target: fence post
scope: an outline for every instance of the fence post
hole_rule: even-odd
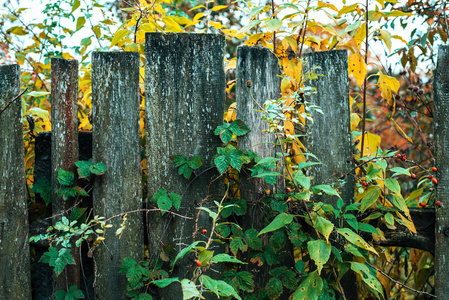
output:
[[[276,157],[275,153],[281,149],[275,147],[276,140],[275,135],[268,133],[269,125],[262,119],[263,115],[260,111],[259,105],[263,106],[266,100],[277,99],[281,96],[280,86],[281,82],[279,60],[268,48],[259,47],[239,46],[237,52],[236,83],[236,102],[237,118],[246,123],[251,131],[239,139],[238,146],[244,152],[249,150],[257,153],[262,159],[269,156]],[[262,178],[253,178],[244,171],[239,177],[239,186],[241,198],[247,201],[247,217],[241,220],[241,227],[245,230],[253,228],[259,231],[269,224],[266,221],[267,215],[264,209],[263,198],[267,197],[266,189],[271,189],[272,186],[267,184]],[[270,277],[269,273],[270,267],[266,261],[261,268],[250,262],[248,257],[248,264],[247,269],[250,273],[255,275],[255,292],[264,289]],[[293,247],[290,251],[284,252],[282,264],[288,267],[294,265]],[[263,246],[269,246],[269,240],[267,234],[263,238]],[[274,189],[284,188],[283,182],[278,182]],[[278,172],[282,173],[282,168]],[[272,195],[277,191],[273,191]]]
[[[31,299],[30,263],[29,236],[25,171],[24,150],[22,126],[21,105],[20,96],[16,99],[21,90],[20,69],[18,65],[0,66],[0,142],[2,149],[0,155],[0,271],[0,299],[11,299],[15,300],[26,299]]]
[[[345,205],[352,204],[354,193],[354,177],[351,173],[343,178],[341,177],[353,168],[350,123],[349,90],[347,54],[347,50],[332,50],[305,54],[304,57],[307,61],[305,67],[305,72],[311,72],[314,66],[322,67],[312,72],[324,75],[310,81],[310,85],[316,89],[315,93],[305,99],[320,107],[323,113],[312,111],[313,124],[307,126],[307,132],[306,145],[307,151],[317,156],[323,164],[309,167],[310,175],[314,177],[313,184],[329,184],[339,179],[343,179],[346,183],[339,189]],[[330,197],[322,196],[321,201],[332,204],[336,204],[336,196]]]
[[[345,176],[353,167],[350,122],[349,90],[347,50],[332,50],[305,54],[304,57],[307,61],[305,65],[305,72],[313,72],[324,75],[310,82],[311,86],[316,89],[316,93],[306,98],[313,105],[319,106],[323,113],[312,111],[313,124],[306,124],[307,135],[306,140],[306,148],[308,152],[316,155],[322,164],[308,168],[308,175],[314,176],[313,185],[322,184],[329,184],[339,179],[345,180],[345,184],[338,189],[345,205],[353,203],[355,183],[352,173]],[[358,300],[357,292],[356,279],[355,273],[347,272],[341,280],[342,285],[347,300]],[[331,197],[323,195],[316,200],[336,206],[337,196]],[[318,66],[322,68],[313,71],[313,66]]]
[[[145,49],[146,59],[145,91],[146,97],[146,140],[148,183],[148,206],[158,206],[150,200],[157,191],[164,188],[170,193],[174,192],[182,195],[181,206],[177,213],[194,219],[185,219],[167,214],[161,216],[160,212],[152,213],[148,226],[151,257],[156,260],[161,250],[161,244],[172,245],[175,251],[174,255],[195,240],[203,240],[207,237],[201,234],[202,228],[211,231],[211,220],[206,212],[197,210],[198,206],[215,207],[213,200],[218,200],[220,180],[211,181],[218,175],[215,168],[210,168],[212,158],[221,144],[219,138],[214,135],[214,129],[222,124],[225,96],[225,78],[223,62],[223,49],[226,43],[223,36],[212,34],[171,34],[147,33]],[[203,165],[192,176],[189,181],[178,173],[171,158],[174,155],[182,155],[190,159],[199,154]],[[174,270],[173,277],[189,278],[194,263],[191,257],[180,260]],[[181,288],[179,284],[172,284],[161,291],[163,299],[171,299],[176,295],[181,295]]]
[[[77,98],[78,92],[78,62],[75,60],[67,60],[59,58],[51,58],[51,91],[52,107],[51,111],[52,131],[51,145],[52,163],[52,213],[56,216],[53,220],[53,224],[61,220],[63,215],[70,220],[70,213],[76,202],[76,198],[72,198],[65,201],[56,195],[56,191],[61,187],[57,178],[59,169],[76,173],[76,169],[75,162],[78,161],[78,114]],[[79,250],[73,241],[71,251],[75,261],[75,265],[67,265],[67,271],[61,273],[56,280],[56,290],[67,290],[67,288],[75,284],[80,289],[80,262]]]
[[[449,141],[449,122],[446,121],[449,114],[449,47],[445,45],[438,48],[437,65],[435,72],[434,85],[434,125],[435,147],[435,157],[436,161],[438,185],[436,187],[436,197],[435,201],[441,201],[442,206],[437,208],[436,214],[435,237],[435,292],[438,299],[445,299],[449,293],[449,228],[449,163],[448,157]]]
[[[108,218],[112,217],[124,212],[139,210],[142,206],[140,129],[139,124],[140,101],[139,88],[139,54],[134,52],[94,52],[92,58],[92,81],[93,163],[101,162],[106,165],[105,174],[94,179],[93,200],[94,214]],[[95,259],[97,266],[96,273],[95,294],[97,299],[125,299],[127,279],[124,274],[119,274],[118,270],[125,257],[130,257],[139,262],[143,257],[143,226],[141,213],[132,213],[127,215],[126,226],[120,238],[115,233],[123,221],[120,217],[113,218],[110,222],[114,228],[106,229],[104,242],[98,246],[95,252]]]

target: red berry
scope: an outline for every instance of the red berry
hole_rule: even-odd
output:
[[[426,205],[426,203],[422,202],[418,204],[422,207],[425,207]]]
[[[232,179],[230,180],[234,179],[233,175],[229,175],[229,179]]]
[[[416,174],[412,173],[411,172],[411,177],[412,179],[416,179],[417,178]]]
[[[293,190],[289,187],[286,188],[286,189],[288,193],[291,193],[292,191]]]
[[[203,234],[206,234],[207,232],[206,228],[205,230],[204,228],[202,231]]]
[[[201,265],[201,261],[197,260],[196,259],[196,263],[199,268]]]
[[[432,178],[432,181],[434,185],[437,185],[438,184],[438,180],[436,178]]]
[[[252,87],[252,83],[251,80],[248,80],[246,83],[246,84],[248,88]]]
[[[436,204],[438,207],[441,207],[442,205],[441,201],[437,201]]]
[[[368,186],[368,185],[364,180],[361,184],[364,186]]]
[[[404,161],[406,160],[406,155],[403,155],[401,159]]]
[[[402,155],[398,153],[396,156],[397,158],[401,158],[402,156]]]
[[[428,178],[430,179],[434,178],[430,175],[428,175]]]
[[[432,171],[437,172],[437,168],[436,167],[432,167]]]

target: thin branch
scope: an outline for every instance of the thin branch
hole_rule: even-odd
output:
[[[20,93],[20,94],[15,97],[8,103],[6,105],[0,112],[0,115],[14,102],[21,98],[21,97],[27,90],[27,88]]]
[[[397,284],[403,287],[404,288],[416,293],[421,294],[422,294],[435,298],[437,298],[438,297],[434,295],[427,292],[417,290],[410,287],[396,280],[391,277],[386,273],[375,266],[367,262],[364,263],[383,275],[396,284]]]

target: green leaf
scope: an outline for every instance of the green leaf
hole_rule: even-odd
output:
[[[227,169],[229,165],[229,160],[227,156],[223,155],[215,157],[214,162],[220,174],[224,173]]]
[[[296,184],[298,184],[303,187],[307,190],[311,189],[310,188],[311,181],[309,177],[305,176],[301,170],[298,170],[293,173],[293,180],[294,180]]]
[[[351,243],[359,247],[367,250],[377,255],[377,253],[374,248],[370,245],[361,237],[348,228],[339,228],[341,229],[337,229],[337,232],[342,235]]]
[[[71,172],[60,169],[58,171],[58,176],[57,178],[60,184],[62,185],[69,186],[73,184],[74,182],[74,174]]]
[[[193,251],[194,251],[195,247],[202,241],[195,241],[195,242],[191,244],[187,247],[182,249],[177,255],[172,263],[171,269],[173,270],[174,267],[177,261],[182,258],[189,253]]]
[[[317,194],[319,192],[323,192],[327,194],[332,196],[333,195],[339,197],[337,198],[341,198],[338,192],[333,188],[329,185],[315,185],[317,186],[313,186],[312,189],[313,193]]]
[[[179,194],[175,193],[170,193],[169,197],[171,198],[173,205],[177,211],[178,210],[179,210],[181,203],[181,196]]]
[[[172,202],[168,195],[166,195],[164,196],[159,198],[157,201],[158,208],[162,210],[169,211],[172,207]],[[164,214],[165,212],[163,211],[160,213]]]
[[[92,159],[91,159],[87,161],[79,161],[75,162],[75,165],[78,167],[77,171],[80,179],[81,178],[89,178],[92,174],[89,168],[92,164]]]
[[[201,275],[199,279],[203,286],[209,290],[210,291],[217,295],[218,299],[220,295],[218,288],[218,284],[217,280],[213,279],[206,275]]]
[[[77,286],[75,285],[71,285],[67,293],[65,290],[61,290],[54,292],[55,300],[68,300],[83,299],[85,298],[81,290],[78,290]]]
[[[233,287],[224,281],[220,280],[218,280],[217,283],[217,287],[219,291],[220,295],[228,297],[230,296],[234,296],[236,299],[241,300],[242,300]]]
[[[402,196],[399,194],[393,194],[393,196],[389,199],[392,204],[397,208],[401,210],[406,216],[410,217],[410,213],[406,203]]]
[[[242,237],[236,237],[231,240],[230,247],[231,252],[235,254],[237,253],[239,249],[243,252],[246,252],[248,248],[248,246],[245,241]]]
[[[376,202],[380,195],[380,190],[377,186],[375,189],[371,190],[362,198],[361,203],[361,213],[362,213],[372,205]]]
[[[392,177],[400,175],[404,175],[409,176],[411,175],[409,171],[409,169],[405,169],[401,167],[395,167],[390,169],[391,172],[395,172],[394,173],[392,176]]]
[[[401,193],[401,189],[399,183],[396,179],[391,178],[387,178],[385,179],[384,180],[385,186],[391,191],[394,193],[399,194]]]
[[[86,20],[84,16],[82,16],[77,19],[76,27],[76,31],[80,30],[84,25],[86,22]]]
[[[314,165],[319,165],[322,163],[316,162],[300,162],[297,167],[298,169],[302,169],[307,168]]]
[[[333,230],[334,226],[334,224],[328,220],[320,216],[319,216],[315,219],[315,223],[313,227],[325,237],[328,242],[329,237]]]
[[[174,277],[176,278],[163,278],[165,279],[151,281],[151,283],[155,284],[156,285],[160,288],[164,288],[174,282],[180,282],[178,278],[179,277]]]
[[[47,179],[43,178],[39,178],[33,185],[32,192],[36,194],[38,193],[45,202],[46,205],[50,204],[51,202],[52,187],[50,182]]]
[[[56,191],[56,195],[59,197],[62,197],[65,201],[72,197],[74,197],[77,195],[77,191],[75,187],[71,187],[63,186]]]
[[[202,166],[201,157],[197,155],[198,156],[194,156],[188,163],[190,168],[194,170],[197,169]]]
[[[197,209],[201,210],[206,211],[212,219],[215,219],[217,217],[217,213],[213,212],[213,211],[206,207],[200,207]]]
[[[297,284],[296,273],[292,270],[286,270],[283,274],[282,278],[282,282],[285,287],[291,290],[295,290],[297,288]]]
[[[267,284],[266,286],[266,290],[268,295],[270,299],[275,299],[279,297],[282,293],[283,291],[283,287],[282,282],[280,279],[276,278],[271,278]]]
[[[314,260],[317,266],[317,271],[319,275],[325,263],[329,260],[331,251],[331,243],[320,240],[315,240],[313,241],[309,241],[307,244],[310,257]]]
[[[365,264],[357,262],[350,262],[351,266],[351,269],[360,275],[361,279],[373,290],[381,294],[383,293],[383,291],[381,283],[377,280],[376,276],[376,272],[374,270],[370,270]]]
[[[277,162],[281,160],[278,158],[270,157],[266,157],[262,159],[255,165],[259,165],[266,168],[270,168],[272,169],[276,167],[276,162]]]
[[[245,233],[245,239],[248,245],[251,249],[257,250],[261,250],[262,248],[262,239],[258,237],[258,233],[256,229],[252,228],[250,229],[248,229]]]
[[[126,273],[126,277],[128,281],[128,287],[131,289],[135,289],[143,286],[143,281],[145,281],[149,278],[150,274],[149,269],[145,268],[139,263],[138,263],[133,259],[129,257],[125,257],[123,262],[119,269],[119,273]]]
[[[379,233],[374,226],[371,225],[366,223],[360,223],[359,221],[358,225],[358,229],[361,231],[377,234],[379,234]]]
[[[106,167],[103,163],[99,162],[94,164],[89,167],[90,172],[96,175],[103,175],[106,171]]]
[[[281,228],[286,225],[290,224],[295,216],[296,215],[285,214],[287,213],[282,213],[278,215],[277,215],[274,220],[259,233],[258,236],[265,233],[277,230],[277,229]]]
[[[252,293],[254,290],[254,284],[253,275],[250,273],[246,271],[237,272],[233,270],[229,270],[231,271],[225,271],[222,276],[225,282],[234,287],[235,290],[239,289],[248,293]]]
[[[229,129],[232,133],[238,136],[241,136],[247,134],[250,130],[246,124],[242,121],[238,119],[237,119],[230,124]]]
[[[219,254],[212,257],[211,262],[212,263],[227,262],[234,263],[245,264],[245,263],[234,257],[229,255],[230,254],[226,254],[222,253],[224,254]]]
[[[182,282],[181,283],[183,294],[183,300],[189,299],[195,297],[199,297],[201,296],[195,285],[195,283],[188,279],[184,279],[180,281]]]
[[[175,156],[171,157],[175,165],[175,167],[179,167],[183,165],[184,164],[188,163],[188,161],[186,157],[181,155],[173,155]]]
[[[282,25],[282,21],[277,19],[271,19],[266,21],[266,25],[267,29],[271,32],[278,30]]]
[[[278,230],[274,232],[270,239],[270,244],[273,248],[273,250],[277,252],[283,249],[287,240],[287,238],[283,230]]]
[[[86,207],[82,208],[75,208],[71,211],[70,220],[72,221],[76,221],[81,218],[87,209]]]
[[[303,280],[297,289],[292,296],[292,300],[317,300],[320,294],[323,287],[323,281],[316,271],[309,273],[307,277]]]
[[[49,251],[44,253],[39,262],[47,263],[54,268],[56,275],[60,276],[59,275],[67,264],[75,264],[74,258],[70,252],[70,249],[65,248],[61,248],[59,251],[54,247],[49,247]]]

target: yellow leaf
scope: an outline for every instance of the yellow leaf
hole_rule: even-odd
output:
[[[413,233],[417,233],[416,229],[413,222],[409,220],[401,214],[399,212],[395,212],[402,221],[404,226],[405,226]]]
[[[236,58],[232,58],[234,59],[231,59],[225,67],[225,73],[230,69],[235,69],[236,67]]]
[[[162,18],[163,21],[166,25],[166,31],[171,32],[184,32],[184,31],[181,27],[172,17],[168,16]]]
[[[354,5],[347,6],[343,6],[343,7],[338,13],[338,17],[339,17],[344,14],[354,11],[355,11],[358,5],[359,4],[352,4]]]
[[[377,153],[377,151],[380,146],[381,141],[381,137],[377,135],[373,134],[369,132],[365,132],[364,147],[364,156],[373,154]],[[357,146],[358,150],[361,151],[361,143],[362,145],[361,139],[361,135],[356,139],[360,141],[359,142]]]
[[[194,7],[189,10],[190,11],[201,8],[207,8],[203,5],[198,5]]]
[[[226,120],[229,123],[233,122],[236,118],[236,101],[229,106],[227,113]]]
[[[392,91],[396,93],[397,93],[400,86],[399,82],[396,78],[385,75],[380,71],[376,74],[379,76],[378,85],[381,91],[381,95],[384,99],[389,100],[393,99],[392,98]]]
[[[392,47],[391,38],[391,33],[386,30],[384,30],[380,29],[381,37],[387,47],[390,53],[391,51],[391,45]]]
[[[199,13],[198,13],[194,16],[193,21],[197,21],[198,20],[204,16],[204,14],[205,13],[201,12]]]
[[[130,31],[126,29],[121,29],[123,30],[118,30],[114,35],[110,46],[109,48],[113,47],[115,45],[126,36],[130,33]]]
[[[246,35],[243,33],[238,33],[238,31],[234,29],[222,29],[221,31],[226,35],[237,38],[238,39],[244,38]]]
[[[256,33],[258,34],[254,34],[251,36],[249,38],[246,42],[245,40],[245,44],[249,46],[253,46],[255,44],[261,39],[263,38],[264,34],[265,33]]]
[[[365,40],[366,36],[366,27],[365,23],[362,23],[362,24],[359,28],[354,36],[354,40],[356,41],[357,46],[357,50],[360,50],[360,47],[363,41]]]
[[[409,141],[409,142],[413,144],[413,140],[405,134],[405,133],[401,128],[396,122],[394,119],[390,118],[391,121],[394,125],[396,129],[402,137]]]
[[[208,23],[215,28],[219,30],[219,29],[223,28],[227,27],[226,26],[219,22],[215,22],[211,21]]]
[[[401,41],[407,45],[409,45],[409,43],[400,36],[399,35],[396,35],[392,36],[392,38],[397,39]]]
[[[318,1],[318,7],[326,7],[331,9],[337,12],[338,12],[338,9],[332,4],[325,3],[321,1]]]
[[[212,11],[216,11],[221,10],[228,7],[228,5],[218,5],[220,6],[216,6],[211,9]]]
[[[357,127],[361,119],[358,115],[357,113],[351,113],[351,117],[350,121],[351,125],[351,131],[354,131]]]
[[[293,52],[296,52],[298,47],[298,46],[295,39],[289,37],[285,37],[282,41],[282,44],[285,49],[288,49],[289,47],[290,46]]]
[[[348,57],[348,62],[349,74],[354,76],[357,82],[357,84],[361,87],[364,82],[367,72],[367,66],[364,60],[360,54],[358,53],[354,53]]]

